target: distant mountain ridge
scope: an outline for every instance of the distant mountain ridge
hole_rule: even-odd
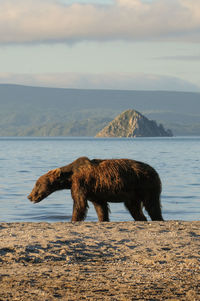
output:
[[[109,122],[117,115],[128,108],[134,109],[142,113],[148,118],[163,124],[165,128],[169,128],[173,130],[174,135],[200,135],[200,93],[186,92],[152,91],[133,91],[111,90],[85,90],[32,87],[16,85],[0,85],[0,136],[94,136]]]
[[[154,121],[150,120],[137,111],[130,109],[125,111],[120,114],[104,128],[95,136],[98,137],[169,137],[173,136],[172,132],[169,130],[165,130],[163,126],[161,124],[159,125]]]

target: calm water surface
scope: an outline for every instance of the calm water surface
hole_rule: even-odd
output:
[[[26,197],[32,189],[36,179],[41,175],[51,169],[66,165],[81,156],[87,156],[90,158],[129,158],[145,162],[153,166],[159,172],[163,186],[162,197],[163,215],[165,220],[200,220],[200,137],[175,137],[169,138],[104,139],[86,138],[0,138],[0,222],[29,221],[37,222],[42,221],[52,222],[59,221],[70,221],[72,210],[72,201],[69,189],[60,191],[53,194],[39,204],[32,204]],[[110,217],[112,221],[127,221],[133,220],[122,204],[112,204]],[[88,221],[97,221],[97,216],[91,203],[87,218]]]

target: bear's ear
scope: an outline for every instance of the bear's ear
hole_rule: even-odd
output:
[[[50,182],[52,182],[56,180],[56,179],[60,177],[61,173],[61,172],[60,168],[55,168],[57,169],[50,170],[47,174],[49,178]]]

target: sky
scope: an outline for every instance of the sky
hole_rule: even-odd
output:
[[[152,90],[200,91],[200,0],[86,0],[0,0],[0,83],[9,83],[38,86],[69,88]]]

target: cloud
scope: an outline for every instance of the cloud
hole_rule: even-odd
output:
[[[166,56],[154,58],[157,60],[168,60],[183,61],[200,61],[200,55],[178,55],[174,56]]]
[[[59,73],[37,74],[22,74],[0,73],[0,84],[7,83],[36,86],[54,87],[61,88],[89,89],[105,89],[128,90],[160,90],[183,91],[191,91],[200,92],[200,87],[197,86],[187,81],[175,77],[156,75],[148,74],[118,73],[91,74],[83,73]]]
[[[111,4],[107,5],[105,4],[83,3],[67,1],[51,0],[0,0],[0,44],[15,43],[40,43],[45,42],[49,43],[58,42],[67,42],[69,43],[84,40],[135,40],[185,40],[194,42],[200,42],[200,0],[159,0],[151,2],[144,2],[141,0],[113,0]]]

